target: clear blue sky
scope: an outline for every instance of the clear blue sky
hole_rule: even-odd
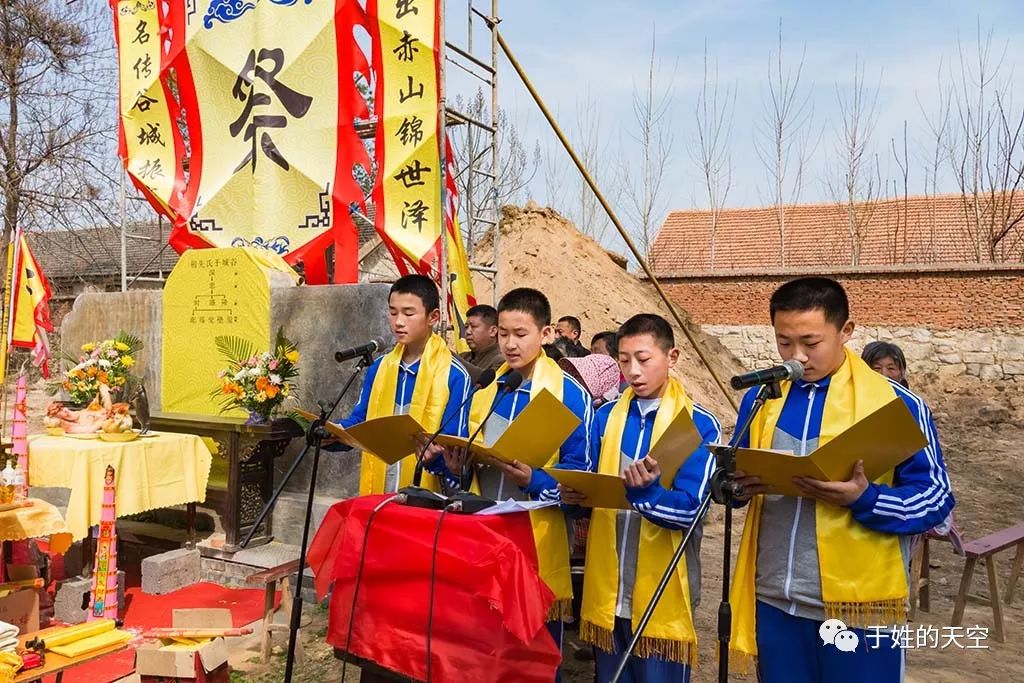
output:
[[[878,87],[877,120],[870,146],[878,154],[882,178],[897,174],[890,149],[890,138],[902,139],[903,121],[908,122],[911,163],[910,193],[921,193],[924,181],[920,158],[930,153],[920,102],[929,110],[934,109],[938,90],[936,75],[940,65],[957,65],[958,38],[972,51],[979,21],[983,32],[994,27],[994,49],[1006,52],[1002,74],[1009,83],[1020,80],[1014,69],[1024,65],[1020,2],[1003,1],[979,2],[764,2],[756,0],[713,0],[628,2],[624,0],[559,1],[543,0],[502,1],[502,30],[515,53],[565,127],[574,128],[576,104],[588,89],[602,109],[602,133],[613,156],[628,146],[618,141],[633,123],[630,100],[632,87],[644,77],[653,28],[666,78],[677,64],[672,90],[675,154],[669,168],[665,204],[669,209],[704,205],[699,177],[688,153],[694,134],[693,109],[702,78],[701,66],[705,39],[711,56],[718,60],[722,83],[735,86],[737,92],[731,146],[735,180],[727,203],[736,207],[766,203],[766,174],[753,148],[754,125],[762,115],[768,54],[776,50],[778,21],[783,20],[785,61],[794,66],[807,46],[802,85],[811,93],[814,109],[813,125],[821,139],[809,166],[801,201],[827,201],[831,198],[824,182],[827,164],[834,163],[838,118],[837,91],[850,88],[856,58],[863,62],[866,84]],[[554,140],[508,63],[503,60],[501,101],[526,137],[549,146]],[[464,45],[466,38],[464,1],[448,0],[448,39]],[[449,93],[464,91],[467,82],[450,70]],[[538,201],[548,201],[541,181],[530,188]],[[939,189],[956,190],[948,170]],[[479,31],[477,41],[487,40],[486,31]]]

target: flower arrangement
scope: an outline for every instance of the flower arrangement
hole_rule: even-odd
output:
[[[64,375],[61,386],[67,393],[73,403],[89,403],[98,395],[101,385],[106,385],[113,393],[122,390],[131,379],[131,368],[135,365],[138,352],[143,348],[143,342],[138,338],[121,330],[113,339],[87,343],[81,346],[82,354],[76,358],[68,356],[67,361],[74,364]]]
[[[221,386],[210,394],[220,400],[222,413],[238,407],[250,413],[248,424],[266,423],[275,414],[294,391],[294,379],[298,374],[299,351],[296,346],[283,335],[283,331],[279,328],[272,352],[258,353],[250,341],[231,336],[218,336],[215,340],[216,347],[229,361],[228,367],[218,373]]]

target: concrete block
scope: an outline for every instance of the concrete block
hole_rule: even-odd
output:
[[[90,603],[93,584],[93,578],[79,576],[60,582],[56,591],[53,608],[55,619],[68,624],[76,624],[85,622],[88,616],[88,608]],[[119,614],[123,614],[125,603],[124,593],[125,589],[125,575],[124,571],[118,571],[118,598]]]
[[[200,582],[200,554],[198,549],[190,549],[181,548],[145,558],[141,563],[142,575],[142,593],[159,595],[165,594],[196,583]]]
[[[59,582],[55,596],[54,605],[54,615],[56,619],[68,624],[76,624],[86,622],[88,605],[92,587],[92,578],[76,577]]]

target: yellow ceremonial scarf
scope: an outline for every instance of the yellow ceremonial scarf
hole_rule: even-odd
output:
[[[426,431],[432,433],[440,427],[443,415],[449,399],[448,377],[453,356],[440,335],[432,334],[425,347],[416,376],[409,413]],[[382,357],[372,385],[367,408],[367,420],[394,415],[400,365],[405,347],[399,343],[391,352]],[[387,463],[365,451],[362,456],[359,487],[360,495],[384,494]],[[415,455],[411,455],[400,461],[399,488],[410,485],[412,481],[416,459]],[[425,472],[422,481],[423,487],[438,491],[439,487],[435,477]]]
[[[815,507],[817,544],[825,617],[841,619],[850,627],[905,622],[908,588],[898,536],[874,531],[855,521],[850,510],[817,501]],[[846,348],[846,360],[831,378],[825,402],[819,438],[819,447],[897,397],[887,380]],[[757,656],[755,621],[755,579],[762,496],[755,496],[751,501],[745,522],[731,594],[733,613],[731,649],[740,665],[748,670]],[[791,384],[783,383],[783,398],[767,402],[751,426],[751,443],[756,448],[771,449],[776,425]],[[894,476],[890,470],[875,482],[891,486]]]
[[[565,620],[571,618],[573,593],[569,565],[568,533],[564,513],[558,506],[530,511],[530,515],[540,577],[556,596],[548,615],[549,620]],[[542,353],[536,361],[531,379],[530,390],[531,401],[541,390],[545,389],[561,402],[563,398],[564,373],[557,363]],[[471,404],[470,417],[470,434],[478,428],[497,397],[498,385],[496,381],[475,394]],[[496,373],[501,378],[511,370],[505,362]],[[548,461],[548,467],[558,462],[559,454],[556,450]]]
[[[613,635],[619,576],[619,570],[616,546],[616,510],[593,509],[588,535],[580,631],[580,639],[609,652],[615,652]],[[657,657],[664,660],[695,665],[697,658],[696,636],[693,624],[686,561],[677,564],[675,573],[637,646],[635,654],[640,657]],[[633,593],[631,623],[635,629],[677,547],[682,542],[683,532],[663,528],[642,519]],[[620,474],[621,445],[633,391],[628,388],[611,411],[601,447],[598,472],[616,476]],[[692,415],[693,405],[682,384],[670,377],[654,422],[651,442],[653,446],[679,412],[685,410]]]

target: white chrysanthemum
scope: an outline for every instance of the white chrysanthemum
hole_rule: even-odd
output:
[[[100,367],[104,369],[110,369],[111,365],[111,361],[103,359],[101,359],[97,361],[97,362]]]
[[[272,384],[277,385],[282,385],[282,379],[280,375],[274,374],[269,374],[269,380]]]
[[[233,375],[233,379],[236,381],[241,381],[247,374],[247,369],[241,369]]]

